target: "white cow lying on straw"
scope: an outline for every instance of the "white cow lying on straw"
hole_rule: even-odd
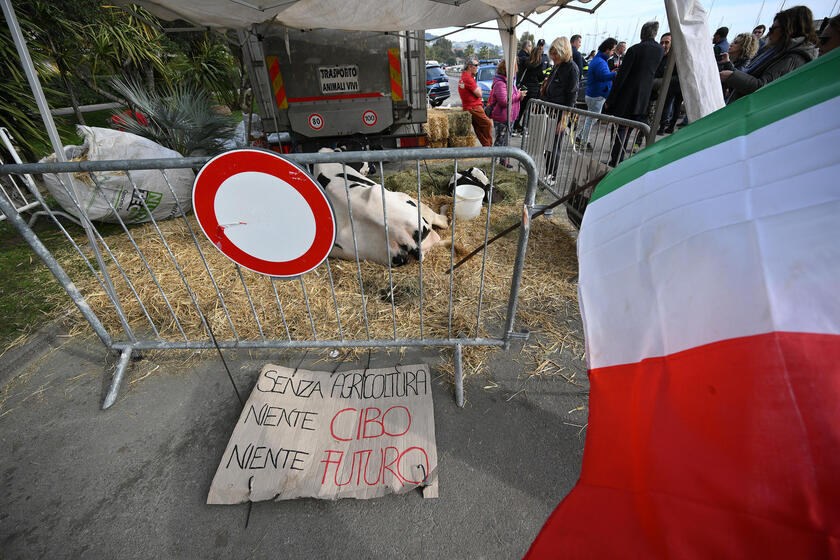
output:
[[[362,164],[359,171],[349,164],[328,163],[314,165],[313,175],[323,187],[332,204],[336,217],[336,240],[330,256],[355,261],[353,234],[348,207],[348,188],[359,258],[387,265],[389,247],[392,267],[406,264],[411,256],[417,258],[440,241],[440,237],[431,227],[448,227],[448,219],[421,203],[421,220],[418,229],[417,201],[406,194],[382,189],[379,183],[367,178],[363,173],[367,168],[367,164]],[[388,238],[386,242],[385,215],[388,223]],[[385,213],[383,216],[383,191],[385,203]],[[324,147],[320,152],[333,151]]]

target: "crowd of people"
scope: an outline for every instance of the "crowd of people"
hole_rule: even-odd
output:
[[[464,110],[471,112],[474,130],[482,146],[506,145],[508,136],[522,134],[529,100],[538,99],[570,107],[576,106],[582,76],[586,76],[584,98],[587,110],[642,122],[649,121],[651,100],[664,94],[665,102],[658,134],[671,134],[679,124],[683,99],[679,79],[679,73],[691,71],[675,64],[668,84],[663,83],[673,48],[671,32],[665,32],[656,40],[660,25],[654,21],[643,24],[639,42],[627,48],[626,42],[609,37],[585,58],[580,51],[581,35],[558,37],[551,42],[546,53],[545,41],[524,41],[512,69],[507,69],[504,60],[498,65],[487,106],[483,104],[481,90],[474,79],[479,65],[474,59],[468,61],[459,83],[459,92]],[[840,46],[840,15],[824,19],[817,30],[811,9],[804,6],[796,6],[777,13],[769,29],[760,24],[750,32],[741,32],[729,42],[729,28],[721,27],[713,33],[711,49],[717,61],[724,98],[727,104],[752,93],[767,84]],[[619,126],[614,136],[609,163],[617,166],[627,149],[628,127]],[[587,118],[574,137],[576,149],[592,151],[589,136],[595,119]],[[508,78],[513,81],[511,111],[507,111]]]

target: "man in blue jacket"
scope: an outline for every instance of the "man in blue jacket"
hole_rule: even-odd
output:
[[[587,104],[587,109],[591,112],[600,113],[617,73],[610,71],[608,67],[608,59],[614,52],[617,45],[617,40],[613,38],[608,38],[599,46],[598,53],[589,63],[585,100]],[[595,118],[587,117],[584,125],[575,142],[577,148],[592,151],[592,147],[588,140],[591,128],[595,121]]]

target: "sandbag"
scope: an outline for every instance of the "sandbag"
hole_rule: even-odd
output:
[[[78,199],[90,219],[113,223],[118,221],[109,203],[114,207],[124,223],[139,223],[151,220],[148,211],[157,220],[164,220],[180,215],[179,207],[172,195],[173,190],[183,213],[191,210],[191,195],[195,176],[191,168],[166,170],[166,177],[171,185],[171,190],[160,170],[138,170],[129,172],[136,188],[135,190],[125,171],[102,171],[93,173],[100,186],[100,191],[88,172],[72,174]],[[130,133],[99,127],[77,126],[77,133],[85,140],[81,146],[64,146],[65,157],[72,161],[133,160],[183,157],[179,153],[158,144],[153,141]],[[79,218],[79,213],[69,194],[55,174],[44,174],[41,179],[45,187],[66,212]],[[56,162],[54,153],[40,160],[42,164]]]

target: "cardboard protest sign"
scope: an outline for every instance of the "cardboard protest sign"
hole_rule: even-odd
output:
[[[361,370],[334,373],[287,368],[269,364],[264,367],[235,427],[214,478],[207,499],[207,504],[232,504],[250,501],[281,500],[308,497],[328,499],[349,498],[367,499],[424,486],[424,497],[437,497],[437,463],[430,373],[427,365],[400,365],[389,368]]]

